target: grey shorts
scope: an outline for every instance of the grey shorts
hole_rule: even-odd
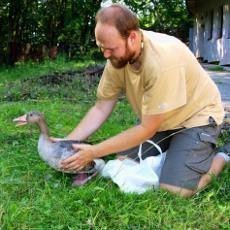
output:
[[[184,188],[193,190],[197,188],[198,183],[202,175],[208,172],[215,154],[215,147],[218,136],[220,132],[220,126],[212,125],[206,125],[208,126],[203,126],[186,129],[165,131],[163,132],[159,132],[151,139],[160,146],[163,152],[167,150],[167,154],[165,162],[162,168],[160,179],[160,183],[162,183]],[[158,150],[148,143],[144,143],[142,149],[143,155],[143,159],[149,156],[153,156],[159,154]],[[138,146],[123,152],[119,153],[119,155],[124,155],[133,159],[138,160],[137,151],[138,153]]]

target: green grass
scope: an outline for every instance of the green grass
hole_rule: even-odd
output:
[[[3,69],[0,73],[1,78],[0,95],[0,141],[1,145],[0,152],[0,229],[229,229],[229,218],[230,214],[229,201],[229,167],[225,169],[219,178],[214,180],[208,188],[190,199],[184,199],[159,190],[153,190],[141,195],[121,193],[117,186],[108,180],[98,177],[79,189],[71,186],[71,179],[69,175],[58,172],[50,168],[39,158],[37,151],[38,129],[34,126],[15,127],[11,119],[35,109],[44,112],[52,135],[56,137],[64,137],[75,127],[88,109],[94,103],[96,82],[87,87],[88,80],[81,76],[76,76],[74,80],[66,84],[62,83],[58,85],[43,84],[38,80],[40,75],[49,73],[55,70],[61,71],[78,67],[78,63],[67,63],[57,60],[55,63],[47,62],[46,66],[57,66],[53,69],[48,67],[42,72],[43,64],[37,65],[32,64],[20,66],[15,69],[8,69],[10,76],[4,74],[8,71]],[[135,119],[130,109],[125,101],[121,100],[113,114],[108,121],[96,134],[91,137],[91,141],[97,142],[115,134],[133,125]],[[5,87],[10,90],[6,96]],[[27,89],[27,93],[23,94],[23,89]]]
[[[26,78],[32,78],[46,74],[60,71],[73,70],[74,70],[85,67],[87,65],[91,64],[95,64],[95,61],[90,60],[84,61],[79,61],[77,62],[73,61],[69,61],[63,56],[60,57],[53,61],[45,60],[40,63],[29,62],[25,64],[26,63],[17,63],[15,67],[16,68],[8,67],[3,67],[5,66],[0,67],[0,81],[2,85],[5,81],[13,81],[18,79],[22,80]]]
[[[213,71],[224,71],[224,67],[222,66],[217,65],[215,66],[208,67],[208,70]]]

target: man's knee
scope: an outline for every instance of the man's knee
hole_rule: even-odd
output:
[[[185,198],[188,198],[192,196],[196,193],[196,191],[187,189],[185,188],[175,186],[167,184],[161,183],[160,184],[160,188],[161,188],[170,192],[178,195]]]

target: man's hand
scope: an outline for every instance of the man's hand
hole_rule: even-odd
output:
[[[73,144],[73,147],[77,152],[73,155],[62,161],[61,164],[62,169],[67,170],[76,170],[80,171],[81,170],[87,165],[95,158],[94,155],[94,147],[93,145],[83,144]]]

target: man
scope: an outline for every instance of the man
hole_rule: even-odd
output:
[[[160,187],[174,193],[187,197],[195,194],[197,190],[204,188],[211,179],[211,174],[218,175],[226,162],[221,155],[215,156],[214,151],[215,143],[219,133],[224,114],[219,92],[213,82],[202,68],[188,48],[176,38],[162,34],[140,30],[137,17],[127,8],[118,4],[114,4],[102,9],[97,12],[95,32],[96,42],[107,61],[97,92],[97,101],[74,130],[68,135],[68,139],[85,140],[104,123],[111,113],[121,93],[125,93],[134,111],[140,120],[140,124],[102,142],[94,145],[73,145],[77,153],[62,162],[63,168],[80,170],[95,159],[115,153],[136,159],[135,149],[148,138],[158,142],[163,151],[167,150],[167,155],[160,179]],[[147,151],[145,157],[158,154],[155,148]]]

